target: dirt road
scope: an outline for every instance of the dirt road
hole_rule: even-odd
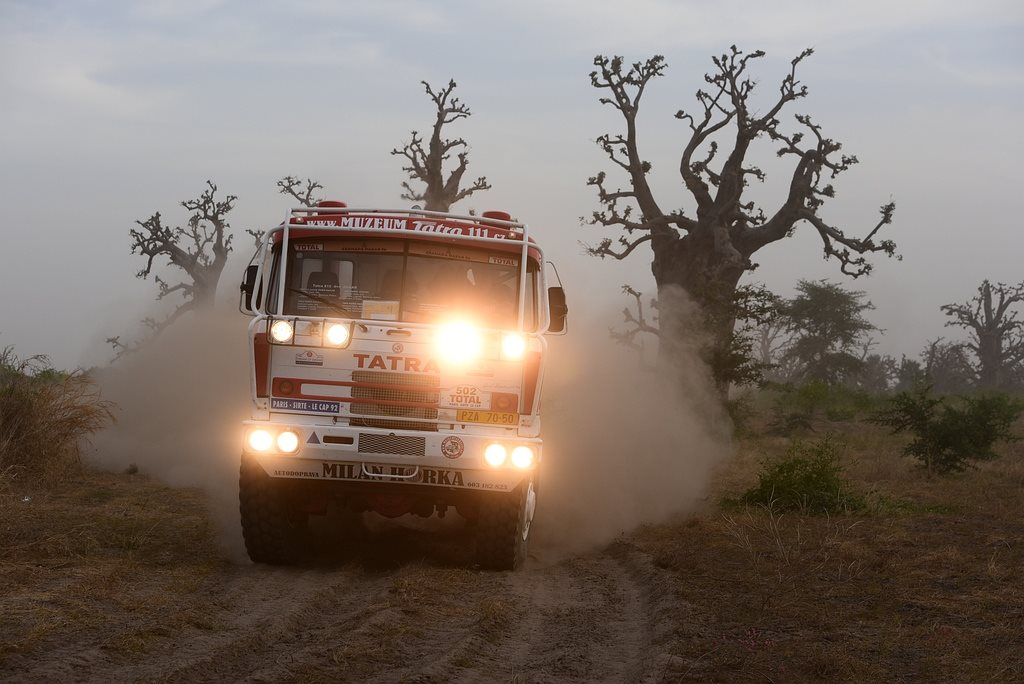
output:
[[[380,525],[347,557],[323,552],[304,568],[257,567],[232,557],[238,535],[211,522],[225,519],[200,491],[175,489],[135,476],[90,472],[52,488],[0,487],[0,681],[354,681],[387,682],[772,681],[1023,681],[1024,573],[1024,452],[954,480],[925,477],[879,449],[877,439],[858,448],[848,462],[862,488],[880,491],[872,512],[831,517],[716,508],[637,529],[589,551],[570,554],[566,532],[581,538],[586,528],[563,525],[558,539],[539,536],[526,567],[515,574],[474,570],[469,533],[451,517],[434,532]],[[721,492],[742,491],[763,451],[751,449],[717,485]],[[554,537],[551,521],[535,530]]]
[[[360,681],[383,682],[511,681],[534,682],[663,680],[668,665],[659,648],[659,638],[671,635],[671,610],[649,558],[624,540],[601,551],[557,560],[538,549],[520,573],[492,573],[472,569],[469,533],[456,523],[430,532],[390,526],[375,530],[358,551],[344,558],[326,556],[303,568],[276,568],[224,563],[208,570],[203,577],[146,580],[144,572],[122,576],[126,591],[137,598],[170,590],[178,594],[166,601],[138,602],[114,621],[66,634],[55,631],[30,652],[6,657],[0,672],[14,680],[63,681]]]

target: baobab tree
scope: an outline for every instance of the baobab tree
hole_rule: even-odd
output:
[[[222,199],[217,198],[218,187],[208,179],[207,187],[197,198],[181,201],[180,205],[190,212],[186,226],[165,226],[161,212],[156,212],[147,219],[136,221],[138,228],[130,229],[131,252],[141,254],[146,260],[145,266],[137,272],[136,277],[147,280],[157,259],[166,258],[168,264],[181,272],[182,280],[173,284],[158,275],[153,275],[158,288],[157,300],[179,293],[183,300],[165,319],[146,318],[143,322],[148,329],[150,340],[187,312],[212,306],[221,274],[232,249],[232,236],[227,218],[238,197],[229,194]],[[107,339],[118,356],[140,349],[146,340],[124,344],[118,336]]]
[[[311,178],[302,179],[289,175],[278,180],[276,184],[278,188],[279,194],[285,194],[296,200],[299,204],[305,207],[314,207],[324,198],[317,196],[317,192],[323,189],[323,185]],[[246,233],[253,238],[255,247],[259,248],[264,233],[260,230],[252,229],[246,229]]]
[[[455,80],[450,80],[448,86],[435,91],[425,80],[421,82],[436,108],[436,113],[429,138],[426,142],[415,129],[411,133],[411,139],[400,148],[393,149],[390,154],[404,157],[408,164],[402,168],[410,179],[402,183],[404,192],[400,197],[415,202],[422,202],[424,209],[434,211],[448,211],[450,206],[478,191],[492,188],[483,175],[470,186],[461,188],[463,178],[468,166],[468,145],[463,138],[442,138],[444,127],[471,115],[469,107],[452,95],[456,85]],[[454,152],[459,164],[445,176],[444,163],[450,159]],[[409,182],[422,183],[424,187],[416,189]]]
[[[806,96],[807,89],[797,78],[797,66],[813,53],[809,48],[794,58],[773,99],[759,112],[751,100],[756,83],[747,73],[751,62],[765,55],[761,50],[747,54],[733,46],[728,53],[713,58],[714,69],[704,76],[707,86],[697,91],[697,113],[679,110],[675,117],[689,126],[689,138],[682,149],[679,166],[681,187],[696,206],[693,216],[680,209],[663,210],[648,181],[651,165],[639,151],[637,119],[642,96],[652,80],[663,75],[667,65],[661,55],[627,66],[621,57],[596,56],[590,84],[603,93],[599,101],[620,112],[626,131],[597,137],[597,144],[628,180],[627,186],[613,187],[604,171],[587,180],[597,193],[600,207],[589,219],[592,224],[624,231],[617,239],[605,239],[588,250],[595,256],[624,259],[644,244],[650,247],[659,305],[659,357],[667,362],[679,355],[695,327],[703,327],[710,341],[703,346],[708,359],[728,348],[735,335],[736,317],[731,314],[740,277],[757,267],[752,257],[761,248],[792,235],[804,223],[821,238],[825,257],[838,261],[842,272],[855,278],[870,272],[869,252],[895,253],[895,243],[879,239],[879,231],[892,220],[894,203],[883,204],[879,219],[862,238],[851,237],[820,215],[824,201],[835,196],[832,180],[858,162],[856,157],[841,153],[841,144],[825,135],[821,126],[804,113],[794,116],[799,130],[786,132],[779,118],[787,105]],[[746,159],[753,143],[763,137],[778,144],[777,156],[794,161],[786,195],[770,215],[743,194],[751,181],[763,181],[766,173]],[[691,305],[680,305],[679,298],[696,304],[704,320],[696,320]],[[722,390],[724,377],[716,378]]]
[[[1024,323],[1018,317],[1018,312],[1013,307],[1024,302],[1024,282],[1016,285],[992,284],[986,279],[979,286],[975,297],[963,304],[947,304],[940,308],[950,319],[945,325],[964,328],[970,332],[970,340],[965,346],[975,355],[978,386],[983,389],[992,389],[1006,386],[1024,358],[1024,335],[1021,330]]]
[[[323,190],[323,185],[311,178],[301,179],[288,175],[277,181],[277,185],[280,194],[285,194],[293,198],[303,206],[308,207],[312,207],[318,204],[323,198],[317,196],[318,191]]]
[[[144,221],[135,221],[139,228],[130,230],[132,254],[138,253],[146,258],[146,265],[136,273],[137,278],[145,279],[151,274],[155,259],[166,256],[169,264],[183,272],[184,280],[172,285],[156,274],[154,279],[159,288],[158,300],[174,293],[180,293],[185,301],[179,305],[168,321],[172,321],[188,310],[211,306],[214,300],[219,279],[232,248],[232,235],[226,218],[238,197],[229,194],[221,200],[216,197],[218,187],[208,179],[207,187],[197,198],[183,201],[180,205],[191,212],[186,227],[164,227],[160,211]]]

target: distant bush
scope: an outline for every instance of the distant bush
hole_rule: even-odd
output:
[[[80,463],[80,442],[112,420],[112,404],[100,398],[89,378],[79,371],[69,373],[52,369],[46,357],[37,356],[19,360],[10,347],[0,352],[0,476],[8,480],[21,476],[55,480]]]
[[[885,408],[874,413],[870,421],[888,427],[895,433],[908,432],[915,437],[904,449],[905,455],[916,457],[927,470],[939,473],[961,472],[970,467],[972,460],[988,460],[996,457],[993,447],[998,441],[1014,441],[1018,439],[1010,430],[1024,407],[1020,401],[1003,394],[987,394],[975,396],[945,397],[934,397],[929,387],[922,387],[911,391],[901,392],[891,399]]]
[[[847,512],[863,508],[865,504],[861,497],[852,492],[848,484],[843,478],[838,456],[839,446],[834,438],[827,434],[823,439],[812,443],[794,442],[782,458],[765,463],[759,475],[758,485],[744,493],[738,501],[743,504],[766,506],[774,511],[797,510],[807,513],[834,513]]]
[[[750,393],[744,393],[728,399],[725,402],[725,409],[733,427],[734,434],[738,436],[744,435],[750,432],[751,424],[757,413],[752,397]]]
[[[790,434],[799,430],[811,430],[814,419],[823,418],[832,421],[850,420],[879,408],[880,397],[861,390],[854,389],[841,385],[830,385],[822,381],[812,381],[798,385],[776,385],[773,389],[776,394],[772,408],[773,417],[769,426],[770,430],[777,434]]]

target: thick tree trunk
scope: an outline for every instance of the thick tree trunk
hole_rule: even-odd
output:
[[[659,362],[668,372],[681,373],[691,372],[690,362],[696,357],[713,368],[715,352],[730,349],[736,323],[734,301],[739,280],[744,272],[743,261],[735,251],[715,248],[710,230],[702,236],[693,234],[656,248],[652,269],[658,286]],[[724,397],[728,390],[728,382],[716,379],[717,390]]]
[[[202,275],[194,279],[194,288],[192,292],[192,298],[195,303],[195,307],[199,309],[209,309],[214,305],[220,276],[223,269],[223,264],[216,263],[204,269]]]
[[[979,373],[979,386],[983,389],[995,389],[1002,385],[1002,348],[1000,336],[993,334],[979,334],[978,339]]]

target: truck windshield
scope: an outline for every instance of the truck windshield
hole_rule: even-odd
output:
[[[285,314],[323,317],[349,317],[372,320],[430,323],[457,317],[467,319],[484,326],[509,329],[517,325],[520,254],[412,240],[333,238],[293,238],[289,246],[284,304]],[[536,264],[530,260],[526,287],[525,328],[536,329]]]

